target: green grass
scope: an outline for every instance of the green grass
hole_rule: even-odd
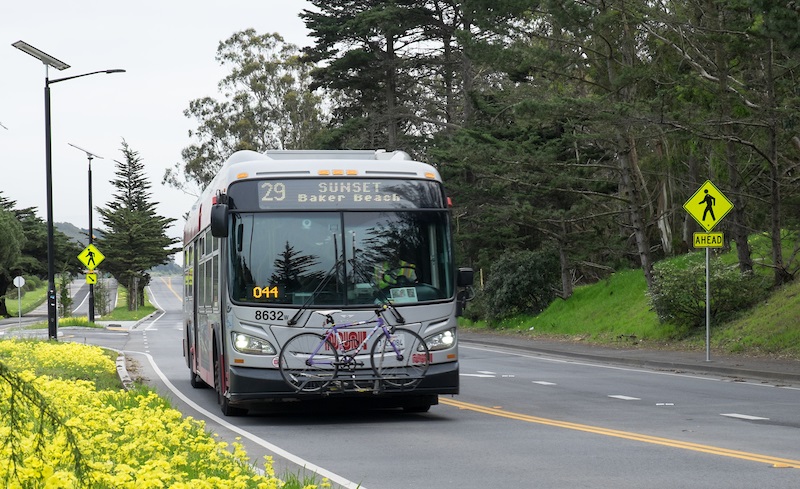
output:
[[[608,279],[589,285],[577,287],[568,300],[556,299],[546,310],[535,316],[519,316],[507,319],[495,324],[488,324],[484,321],[471,322],[462,318],[461,324],[468,328],[519,333],[531,336],[583,341],[608,346],[633,346],[693,350],[705,348],[705,327],[694,329],[690,335],[679,340],[673,339],[681,336],[673,324],[660,323],[646,296],[646,283],[641,270],[627,270],[614,273]],[[799,280],[773,291],[767,300],[728,322],[711,325],[711,347],[717,353],[775,356],[800,359],[800,285]],[[763,236],[755,236],[753,258],[766,255],[769,242]],[[736,253],[734,249],[722,257],[725,263],[736,264]],[[682,264],[686,262],[686,255],[670,259]],[[765,267],[758,267],[757,273],[770,273]]]
[[[127,310],[127,289],[119,285],[118,292],[117,304],[110,314],[102,317],[103,321],[137,321],[144,318],[153,313],[157,309],[149,302],[149,297],[145,294],[144,306],[140,306],[137,310],[131,311]]]
[[[656,314],[651,310],[646,297],[646,283],[640,270],[626,270],[612,274],[609,278],[594,284],[576,288],[572,297],[566,300],[557,299],[544,311],[538,315],[516,317],[502,322],[496,325],[489,325],[483,322],[466,326],[518,331],[534,336],[564,337],[605,344],[649,341],[662,341],[669,335],[669,330],[660,325]]]
[[[756,306],[745,315],[733,321],[712,328],[712,346],[719,350],[731,353],[762,354],[800,359],[800,325],[798,321],[800,314],[800,282],[795,281],[773,292],[767,301]]]
[[[21,309],[23,315],[29,313],[45,301],[47,290],[47,286],[46,284],[33,290],[27,291],[24,294],[21,298]],[[8,313],[11,317],[15,317],[19,316],[20,304],[17,291],[9,289],[9,291],[6,296],[6,305]]]

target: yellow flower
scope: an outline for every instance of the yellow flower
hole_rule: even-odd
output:
[[[83,487],[125,489],[155,488],[196,489],[248,488],[280,489],[285,483],[274,476],[273,459],[265,456],[264,475],[256,473],[239,438],[231,444],[220,440],[219,435],[208,433],[202,421],[185,417],[150,389],[97,391],[93,379],[101,372],[116,372],[115,363],[99,348],[80,344],[0,340],[0,361],[20,379],[37,390],[46,400],[48,413],[57,413],[57,419],[41,418],[41,406],[23,403],[15,396],[15,429],[11,431],[8,416],[13,388],[0,376],[0,440],[14,440],[15,459],[22,461],[17,465],[0,462],[0,480],[19,481],[18,487],[70,488]],[[79,482],[74,471],[76,449],[80,454],[85,478]],[[81,372],[81,378],[61,379],[55,375],[63,366],[65,370]],[[0,445],[0,461],[10,461],[13,448],[7,443]]]

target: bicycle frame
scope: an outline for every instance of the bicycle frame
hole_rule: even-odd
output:
[[[349,341],[345,341],[340,335],[341,330],[368,324],[374,322],[371,320],[366,320],[349,323],[342,323],[338,324],[333,320],[332,313],[325,314],[323,311],[316,311],[317,313],[325,316],[326,320],[326,324],[331,324],[330,328],[324,336],[317,347],[306,361],[307,365],[322,364],[327,362],[315,362],[314,359],[322,348],[327,344],[332,344],[343,357],[348,359],[343,365],[354,366],[355,358],[359,351],[365,349],[369,341],[376,332],[380,330],[388,337],[393,333],[394,326],[387,328],[388,322],[383,318],[382,311],[378,310],[376,313],[377,318],[375,326],[370,330],[366,336],[355,348],[349,349],[344,346]],[[389,341],[398,359],[403,361],[403,356],[394,343],[395,342]],[[346,353],[352,349],[352,354]]]

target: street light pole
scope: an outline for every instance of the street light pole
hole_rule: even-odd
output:
[[[121,69],[102,70],[73,76],[50,80],[48,68],[52,67],[61,70],[68,69],[69,65],[22,41],[16,41],[12,46],[40,60],[45,66],[45,141],[46,163],[46,187],[47,239],[48,261],[47,267],[48,279],[47,305],[48,315],[48,337],[52,340],[57,340],[57,306],[55,282],[55,259],[52,181],[51,123],[50,110],[50,84],[100,73],[117,73],[126,71]]]
[[[89,246],[93,244],[93,224],[92,215],[93,211],[92,196],[92,167],[91,165],[93,158],[102,159],[102,157],[71,143],[67,143],[71,146],[85,153],[88,159],[88,242]],[[94,284],[90,283],[89,286],[88,307],[89,305],[88,320],[92,324],[95,319],[95,307]]]
[[[46,205],[47,227],[47,242],[48,258],[47,262],[48,284],[47,299],[48,321],[48,339],[57,340],[57,306],[55,280],[55,256],[54,233],[52,175],[52,160],[50,94],[48,66],[45,62],[45,134],[46,168]]]

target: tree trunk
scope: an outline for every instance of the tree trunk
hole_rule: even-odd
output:
[[[753,266],[745,221],[744,191],[737,164],[737,146],[732,139],[737,133],[732,124],[722,124],[722,133],[729,138],[725,145],[725,159],[728,171],[728,182],[731,193],[730,197],[733,207],[730,226],[732,239],[736,244],[740,272],[752,272]],[[728,80],[730,75],[728,67],[730,63],[726,44],[718,44],[715,51],[716,63],[720,70],[719,81],[719,97],[722,102],[720,109],[722,122],[731,120],[731,104],[725,101],[729,98],[729,91]],[[724,29],[724,23],[721,15],[717,15],[718,29]]]
[[[636,174],[638,169],[638,164],[635,149],[635,142],[629,134],[627,137],[621,137],[619,152],[617,157],[620,171],[620,192],[627,203],[629,223],[632,229],[641,265],[648,289],[652,288],[653,283],[652,262],[649,241],[647,235],[645,211],[646,206],[642,201],[642,191],[639,187],[639,179]]]

